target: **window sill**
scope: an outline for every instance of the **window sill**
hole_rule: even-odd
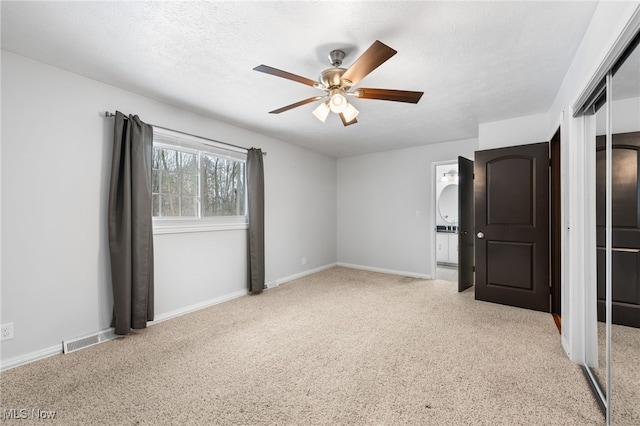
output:
[[[160,223],[154,222],[153,227],[153,235],[184,233],[209,232],[235,230],[244,230],[248,229],[248,223],[208,223],[204,222],[192,223]]]

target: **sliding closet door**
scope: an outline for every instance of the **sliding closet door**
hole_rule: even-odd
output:
[[[612,425],[640,425],[640,327],[640,47],[636,46],[632,51],[628,52],[625,60],[614,68],[611,81],[612,177],[611,187],[612,203],[612,222],[611,330],[610,358],[611,362],[611,394],[610,419]]]
[[[640,405],[637,400],[640,393],[640,51],[640,33],[635,39],[612,67],[583,108],[585,145],[593,147],[595,167],[593,182],[595,189],[595,220],[596,236],[594,246],[597,272],[595,284],[588,279],[585,283],[585,370],[592,383],[597,398],[605,413],[607,425],[640,425]]]

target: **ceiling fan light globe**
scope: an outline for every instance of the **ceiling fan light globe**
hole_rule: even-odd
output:
[[[316,109],[314,109],[313,113],[316,117],[317,118],[324,123],[325,122],[327,117],[331,110],[330,109],[326,102],[322,102]]]
[[[343,112],[346,108],[348,103],[345,96],[341,93],[335,93],[331,95],[330,104],[330,108],[333,112],[338,114]]]
[[[351,103],[347,103],[347,105],[342,114],[343,114],[344,117],[346,122],[349,123],[353,121],[357,116],[359,112]]]

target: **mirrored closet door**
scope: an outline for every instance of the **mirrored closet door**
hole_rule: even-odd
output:
[[[612,425],[640,425],[640,47],[628,50],[621,61],[613,68],[610,82],[611,158],[611,263],[610,292],[606,303],[610,308],[610,321],[606,322],[610,347],[610,389],[609,420]]]
[[[614,65],[592,95],[585,109],[584,126],[585,143],[595,149],[595,249],[596,279],[586,282],[585,313],[585,367],[596,397],[604,411],[607,425],[640,425],[640,49],[638,45],[640,37],[636,36],[634,40]]]

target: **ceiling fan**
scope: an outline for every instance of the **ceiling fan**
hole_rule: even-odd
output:
[[[373,99],[411,103],[417,104],[424,92],[370,88],[353,88],[358,82],[398,52],[377,40],[347,69],[340,67],[345,56],[345,52],[341,50],[332,50],[328,55],[333,67],[326,69],[320,74],[319,82],[265,65],[258,65],[254,70],[290,80],[320,89],[327,93],[323,96],[315,96],[269,112],[278,114],[309,103],[325,99],[312,113],[323,123],[331,111],[339,115],[344,126],[357,123],[356,117],[359,112],[347,99],[347,95],[365,99]]]

